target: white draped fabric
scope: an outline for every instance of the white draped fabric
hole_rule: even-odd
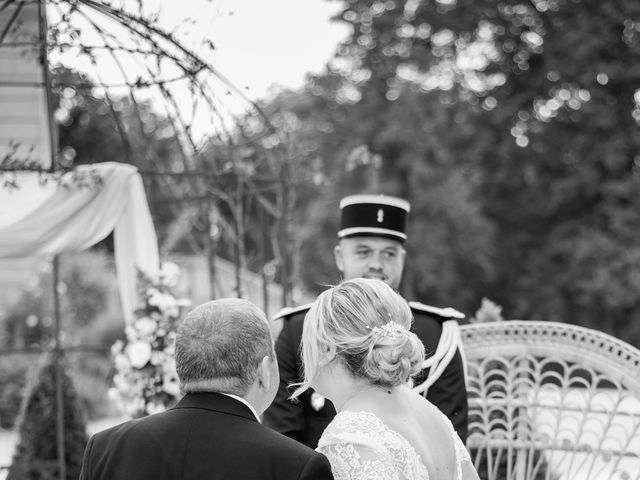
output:
[[[64,175],[61,183],[50,181],[43,185],[37,173],[21,172],[17,174],[18,189],[0,187],[0,258],[16,258],[54,255],[60,253],[84,250],[95,244],[114,231],[114,248],[120,295],[126,322],[132,321],[137,300],[136,281],[138,269],[148,275],[156,275],[159,269],[159,258],[156,234],[149,210],[141,178],[135,167],[117,162],[79,166]],[[73,180],[74,174],[89,178],[99,178],[99,183],[84,185]]]

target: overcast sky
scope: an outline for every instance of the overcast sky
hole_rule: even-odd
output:
[[[264,95],[272,84],[276,84],[294,88],[302,86],[306,72],[320,72],[331,57],[340,41],[350,32],[345,25],[328,20],[339,10],[340,3],[335,1],[317,0],[174,0],[162,3],[162,21],[179,23],[185,17],[196,19],[197,24],[182,25],[179,31],[192,30],[195,48],[197,34],[206,35],[215,45],[215,52],[211,59],[216,68],[240,88],[248,87],[247,94],[255,99]]]

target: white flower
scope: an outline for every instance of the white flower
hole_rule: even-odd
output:
[[[146,405],[145,409],[148,414],[153,414],[161,412],[165,410],[165,406],[160,403],[152,402],[150,402]]]
[[[167,356],[172,357],[175,353],[175,339],[169,339],[169,340],[168,344],[164,347],[164,352]]]
[[[162,387],[163,391],[170,395],[178,397],[180,393],[179,383],[176,377],[170,376],[166,376],[163,381],[163,385]]]
[[[167,375],[171,375],[175,377],[177,377],[175,360],[173,357],[169,356],[165,356],[164,359],[163,365],[163,369],[165,373],[165,378],[167,378]]]
[[[161,294],[160,290],[154,287],[148,287],[146,291],[146,295],[149,297],[153,297],[153,296]]]
[[[134,324],[135,327],[141,336],[146,337],[153,335],[157,329],[157,323],[148,317],[142,317],[135,321]]]
[[[180,269],[174,263],[166,262],[157,274],[145,277],[146,284],[141,305],[142,315],[125,328],[126,341],[116,341],[111,350],[116,371],[112,381],[114,386],[108,394],[124,412],[133,417],[146,414],[152,414],[166,409],[166,401],[171,401],[180,396],[179,383],[173,358],[176,334],[175,329],[182,308],[190,306],[191,302],[185,299],[177,299],[171,290],[178,285]]]
[[[180,269],[175,263],[171,262],[164,262],[161,267],[160,276],[160,282],[170,288],[174,288],[178,286],[179,281],[180,277]]]
[[[120,393],[116,387],[111,387],[113,388],[109,388],[107,393],[109,400],[113,401],[114,402],[119,402],[120,398]]]
[[[137,338],[137,333],[135,329],[131,325],[127,325],[124,330],[128,342],[135,341]]]
[[[124,342],[122,340],[118,340],[112,345],[111,350],[111,354],[114,356],[118,355],[122,350],[124,346]]]
[[[176,318],[180,315],[180,311],[179,307],[176,302],[175,304],[166,307],[164,311],[167,316],[169,317]]]
[[[130,361],[132,366],[136,368],[141,368],[145,366],[149,361],[151,357],[152,349],[150,344],[146,342],[141,341],[137,341],[127,346],[127,355]]]
[[[119,392],[125,392],[129,390],[130,386],[128,381],[123,375],[117,374],[113,376],[113,382],[116,390]]]
[[[162,364],[164,360],[162,352],[157,351],[153,351],[151,355],[150,362],[151,364],[156,366]]]
[[[140,411],[144,411],[145,407],[145,403],[144,398],[140,397],[138,398],[134,398],[130,400],[130,401],[126,403],[126,409],[129,416],[133,417],[137,415]]]
[[[158,307],[162,312],[168,312],[169,309],[176,310],[178,307],[176,299],[172,295],[160,292],[156,290],[150,293],[148,301],[149,305]]]
[[[114,363],[116,370],[120,371],[128,369],[132,366],[131,365],[128,359],[128,357],[120,353],[118,353],[118,354],[114,356]]]

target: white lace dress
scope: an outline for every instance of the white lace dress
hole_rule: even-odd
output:
[[[376,415],[370,412],[359,412],[343,411],[338,413],[321,437],[317,450],[327,456],[331,464],[335,480],[430,480],[427,468],[414,448],[403,436],[387,427]],[[447,418],[443,416],[450,428],[456,452],[456,470],[454,480],[463,480],[463,463],[471,463],[468,452]]]

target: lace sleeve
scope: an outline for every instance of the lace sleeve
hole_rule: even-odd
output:
[[[386,459],[369,446],[348,442],[338,442],[319,447],[318,450],[326,456],[329,460],[335,480],[400,480],[398,473],[391,459]]]

